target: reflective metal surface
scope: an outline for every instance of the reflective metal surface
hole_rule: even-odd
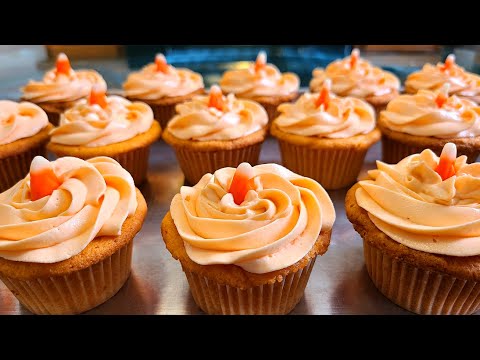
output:
[[[140,188],[148,202],[149,212],[142,230],[135,239],[133,266],[131,277],[117,295],[105,303],[86,314],[203,314],[195,305],[189,291],[188,284],[179,264],[166,249],[160,234],[160,224],[169,207],[170,201],[183,183],[183,175],[178,165],[173,151],[163,141],[152,146],[148,182]],[[330,247],[324,256],[318,258],[306,289],[305,296],[291,314],[407,314],[409,313],[389,301],[376,289],[369,278],[364,265],[362,243],[361,239],[346,218],[344,210],[344,199],[346,190],[330,191],[337,215]],[[28,310],[21,306],[7,288],[0,282],[0,314],[29,314]],[[276,141],[270,137],[263,146],[260,162],[280,162],[280,156]],[[380,147],[378,143],[368,153],[364,168],[374,168],[374,161],[380,156]]]

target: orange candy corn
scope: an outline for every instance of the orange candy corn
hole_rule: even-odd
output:
[[[208,101],[208,105],[209,107],[213,107],[221,111],[223,110],[224,106],[224,101],[221,89],[216,85],[213,85],[210,90]]]
[[[450,84],[447,83],[442,86],[442,87],[439,91],[437,96],[435,100],[436,104],[437,104],[438,108],[441,108],[447,101],[449,97],[449,92]]]
[[[446,59],[442,68],[443,71],[447,71],[451,69],[455,65],[456,59],[455,55],[453,54],[449,54]]]
[[[59,73],[68,75],[69,74],[71,70],[71,66],[68,58],[65,53],[60,53],[57,58],[56,63],[56,72]]]
[[[41,156],[36,156],[33,160],[31,164],[30,171],[30,186],[31,200],[34,201],[40,199],[44,197],[52,194],[61,184],[54,172],[52,166],[48,160]]]
[[[96,84],[92,86],[90,94],[88,100],[89,104],[92,105],[96,104],[103,108],[107,107],[107,102],[106,93],[104,89],[100,86]]]
[[[162,54],[157,54],[155,58],[156,70],[159,72],[167,73],[169,69],[168,64],[164,55]]]
[[[267,62],[267,56],[265,52],[266,51],[260,51],[256,59],[255,66],[255,72],[257,72],[264,68],[266,66]]]
[[[315,105],[318,109],[323,103],[325,111],[326,109],[327,111],[330,99],[331,80],[329,79],[328,79],[324,81],[322,88],[318,97],[316,100]]]
[[[229,189],[229,193],[233,194],[234,202],[238,205],[242,204],[248,191],[252,189],[252,183],[250,180],[255,176],[252,166],[248,163],[245,162],[240,164],[237,168],[235,172]]]
[[[356,48],[352,50],[350,58],[350,66],[351,68],[355,68],[357,64],[360,57],[360,51]]]
[[[457,153],[456,145],[452,143],[447,143],[443,147],[438,166],[435,171],[441,176],[442,180],[446,180],[451,177],[455,175],[456,173],[454,165],[456,159]]]

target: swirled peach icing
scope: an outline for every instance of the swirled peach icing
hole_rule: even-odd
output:
[[[8,144],[20,139],[30,137],[35,135],[48,125],[48,118],[45,112],[38,106],[32,103],[26,102],[17,103],[12,101],[2,100],[0,103],[0,145]]]
[[[467,72],[464,68],[455,63],[455,57],[450,55],[444,63],[438,63],[434,65],[426,63],[420,71],[414,72],[407,77],[405,84],[407,92],[415,92],[422,89],[429,90],[438,90],[446,83],[450,84],[450,94],[467,97],[473,97],[480,96],[480,75]]]
[[[480,107],[472,101],[453,96],[448,97],[448,89],[442,101],[442,94],[438,91],[420,90],[416,95],[402,95],[392,100],[387,106],[386,110],[381,113],[382,123],[391,130],[418,136],[431,136],[439,138],[456,138],[480,136]]]
[[[311,249],[321,232],[331,230],[335,217],[335,212],[331,201],[326,192],[316,181],[296,174],[277,164],[266,164],[253,167],[253,184],[240,205],[235,202],[232,194],[228,192],[236,168],[223,168],[213,174],[206,174],[195,187],[183,186],[171,203],[170,211],[177,229],[184,242],[187,254],[195,262],[202,265],[217,264],[234,264],[252,273],[265,273],[288,267],[303,258]]]
[[[199,141],[224,140],[231,140],[249,135],[265,127],[268,122],[268,117],[266,111],[262,106],[255,102],[248,100],[237,99],[233,93],[225,97],[220,94],[222,105],[220,109],[213,106],[209,106],[209,96],[197,96],[191,101],[177,105],[176,109],[178,114],[168,123],[167,128],[175,137],[182,139],[187,139]]]
[[[31,173],[13,187],[0,195],[0,257],[15,261],[42,263],[53,263],[68,259],[81,252],[96,236],[119,236],[124,220],[135,213],[137,206],[135,187],[131,175],[114,160],[106,157],[98,157],[86,161],[71,157],[64,157],[49,163],[60,185],[51,194],[32,201],[31,177],[39,175]]]
[[[91,70],[79,70],[75,71],[71,69],[66,73],[57,71],[57,69],[52,69],[46,73],[42,81],[38,81],[30,80],[22,89],[23,95],[23,99],[36,103],[55,102],[64,102],[75,101],[88,96],[93,85],[97,85],[106,90],[107,86],[103,78],[98,72]]]
[[[300,84],[300,80],[296,74],[288,72],[283,74],[275,65],[266,63],[266,54],[260,53],[256,62],[249,62],[248,68],[231,70],[225,72],[220,81],[220,87],[225,94],[233,93],[239,97],[248,98],[252,98],[264,96],[283,96],[292,94],[298,92]]]
[[[375,127],[375,113],[372,107],[365,102],[359,99],[351,97],[342,98],[331,95],[327,107],[323,104],[317,105],[318,94],[309,93],[305,93],[294,103],[284,103],[277,108],[281,115],[275,120],[275,124],[283,131],[292,134],[304,136],[314,136],[322,138],[346,138],[361,134],[365,134],[371,132]]]
[[[430,253],[454,256],[467,256],[480,255],[480,163],[467,164],[465,155],[453,159],[453,175],[443,180],[438,172],[439,158],[432,151],[428,149],[419,154],[411,155],[393,166],[377,161],[377,169],[369,172],[371,179],[359,182],[360,187],[356,192],[356,200],[359,206],[367,211],[369,217],[376,227],[394,240],[410,248]]]
[[[151,63],[142,68],[140,71],[131,73],[123,85],[124,90],[127,97],[135,99],[148,100],[155,100],[169,97],[184,96],[192,93],[204,87],[203,79],[201,75],[188,69],[182,68],[176,68],[165,63],[162,71],[160,71],[155,63]]]
[[[369,62],[360,58],[358,52],[352,52],[352,55],[343,59],[337,60],[329,64],[325,69],[319,68],[314,69],[313,73],[313,77],[310,83],[310,89],[315,92],[319,91],[326,79],[331,79],[332,83],[332,92],[341,96],[351,96],[359,98],[365,98],[373,96],[382,96],[399,90],[400,86],[400,81],[395,75],[378,67],[374,66]],[[352,57],[357,57],[357,59],[352,61]]]
[[[106,98],[106,106],[103,108],[97,104],[90,104],[87,99],[81,100],[63,114],[62,114],[59,126],[51,131],[51,142],[65,145],[93,147],[103,146],[124,141],[134,137],[149,130],[153,122],[153,113],[150,107],[144,103],[140,102],[133,102],[118,96],[110,96]]]

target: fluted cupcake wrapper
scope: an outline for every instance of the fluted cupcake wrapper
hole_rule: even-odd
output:
[[[136,185],[138,186],[144,182],[146,178],[148,167],[148,163],[150,151],[150,146],[145,146],[123,153],[113,156],[112,158],[118,161],[122,167],[128,171],[132,176]]]
[[[20,280],[0,275],[0,278],[21,303],[30,311],[35,314],[47,315],[78,314],[90,310],[103,303],[115,295],[125,283],[130,274],[133,245],[133,241],[130,242],[102,261],[82,270],[74,272],[65,276],[60,276],[27,280]]]
[[[195,184],[207,173],[213,173],[217,170],[226,167],[236,167],[243,162],[248,162],[253,166],[258,163],[262,142],[240,148],[229,150],[199,151],[183,147],[175,147],[176,156],[187,181],[191,184]]]
[[[378,290],[390,300],[405,309],[418,314],[427,315],[465,315],[474,313],[480,309],[480,283],[475,281],[456,278],[449,275],[422,269],[391,257],[381,250],[364,241],[364,254],[366,267],[370,277]]]
[[[0,159],[0,193],[10,188],[27,175],[32,161],[35,156],[46,156],[46,148],[44,143],[27,151],[18,154],[14,156],[10,156],[2,159]]]
[[[397,141],[388,137],[384,134],[382,137],[382,158],[383,162],[390,164],[395,164],[403,159],[408,156],[419,153],[420,153],[427,148],[419,146],[414,146]],[[462,148],[457,147],[458,156],[462,155],[466,155],[468,159],[467,162],[470,163],[475,162],[477,158],[480,153],[480,151],[476,150],[467,151],[460,149]],[[436,148],[429,148],[434,151],[439,157],[444,146]]]
[[[343,188],[354,183],[362,167],[364,159],[368,149],[361,149],[349,148],[345,149],[331,148],[315,148],[293,144],[284,140],[278,139],[280,147],[283,165],[292,171],[301,175],[312,178],[320,183],[325,189],[330,190]]]
[[[254,287],[244,290],[226,285],[220,284],[213,280],[183,268],[190,286],[191,293],[197,305],[207,314],[236,315],[284,315],[290,313],[302,298],[316,258],[312,258],[305,267],[294,273],[289,274],[284,277],[283,281]]]
[[[159,105],[153,104],[149,104],[150,108],[151,107],[154,114],[154,118],[160,123],[162,129],[165,129],[168,123],[176,114],[176,110],[175,110],[177,103],[173,104]]]

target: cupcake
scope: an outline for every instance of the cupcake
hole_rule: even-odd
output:
[[[278,104],[295,100],[298,96],[300,81],[297,75],[293,73],[281,73],[275,65],[267,63],[266,53],[262,51],[258,55],[256,62],[251,62],[246,69],[231,70],[224,73],[220,81],[220,86],[224,94],[234,93],[239,98],[252,100],[261,104],[266,110],[271,121],[276,117]]]
[[[283,104],[278,107],[280,116],[274,120],[270,130],[272,135],[278,139],[281,152],[283,165],[296,173],[317,180],[325,189],[339,189],[354,183],[362,167],[365,156],[368,150],[372,145],[380,140],[381,134],[375,125],[375,111],[369,104],[360,99],[351,97],[341,98],[330,93],[330,80],[326,80],[323,85],[320,94],[305,93],[294,104]]]
[[[476,74],[470,73],[455,63],[455,56],[452,54],[446,58],[445,63],[438,63],[434,65],[426,63],[420,71],[414,72],[407,77],[405,84],[405,90],[407,93],[414,94],[421,90],[428,90],[435,91],[440,89],[443,85],[448,83],[450,86],[449,91],[449,95],[456,95],[460,97],[468,99],[480,104],[480,76]]]
[[[363,239],[365,261],[368,274],[379,291],[396,304],[412,312],[420,314],[471,314],[480,309],[480,216],[478,212],[480,180],[480,164],[467,164],[465,156],[456,157],[456,145],[448,142],[439,157],[432,151],[428,149],[408,157],[393,166],[378,161],[377,169],[369,172],[370,179],[358,183],[347,192],[345,208],[347,216]]]
[[[30,173],[12,188],[0,194],[0,279],[28,310],[36,314],[75,314],[84,312],[97,306],[115,295],[128,278],[131,266],[133,239],[142,226],[147,212],[145,200],[139,190],[135,188],[132,176],[111,158],[99,157],[87,161],[71,157],[65,157],[51,162],[38,155],[31,163]]]
[[[16,184],[19,181],[28,173],[31,162],[36,155],[46,155],[46,147],[49,137],[49,132],[53,126],[49,124],[47,115],[40,107],[32,103],[26,102],[17,103],[12,101],[2,100],[0,103],[0,193]]]
[[[449,142],[456,143],[458,154],[467,156],[469,162],[474,162],[480,153],[480,107],[474,102],[453,95],[449,97],[449,84],[447,83],[439,91],[421,90],[416,95],[401,95],[388,104],[387,109],[380,114],[378,125],[382,133],[383,161],[389,163],[396,163],[405,157],[422,151],[428,148],[440,155],[444,145]]]
[[[138,102],[133,102],[118,96],[112,96],[106,97],[105,92],[101,89],[94,87],[89,98],[80,101],[61,115],[60,126],[52,130],[48,150],[52,152],[59,157],[64,156],[72,156],[84,159],[100,156],[108,156],[118,161],[132,176],[137,185],[142,183],[146,177],[150,149],[150,145],[160,137],[161,131],[159,123],[153,119],[153,113],[150,107],[144,103]]]
[[[360,53],[358,49],[354,49],[349,57],[330,63],[325,69],[317,68],[313,70],[313,77],[310,83],[310,88],[312,92],[319,92],[326,79],[331,79],[332,83],[332,92],[339,96],[348,97],[346,96],[356,97],[364,100],[371,104],[377,112],[383,110],[389,102],[399,94],[400,82],[398,78],[393,74],[378,67],[374,66],[369,62],[360,58]]]
[[[224,97],[218,86],[212,86],[209,96],[197,96],[191,101],[178,105],[177,110],[178,114],[170,121],[163,133],[163,139],[174,148],[178,161],[188,183],[195,184],[207,173],[212,173],[223,167],[235,167],[244,162],[257,164],[262,144],[267,134],[268,117],[264,108],[257,103],[250,100],[237,99],[233,93]]]
[[[146,103],[152,108],[156,120],[160,122],[162,128],[165,128],[168,122],[175,114],[175,109],[176,105],[192,99],[196,95],[204,93],[204,88],[203,79],[201,75],[188,69],[180,68],[176,68],[171,65],[167,64],[165,57],[161,54],[158,54],[155,59],[155,63],[149,64],[137,72],[131,73],[123,85],[125,96],[132,101],[141,101]]]
[[[95,84],[106,90],[106,83],[100,74],[92,70],[80,70],[74,71],[71,67],[68,58],[64,53],[58,55],[55,68],[48,71],[41,82],[32,80],[22,88],[22,99],[36,104],[42,108],[47,114],[50,122],[56,126],[58,125],[61,114],[74,104],[77,100],[84,99],[88,96],[93,85]]]
[[[335,218],[335,210],[327,193],[315,180],[300,176],[277,164],[266,164],[253,167],[243,162],[237,169],[228,167],[206,175],[193,187],[182,187],[179,194],[174,196],[169,211],[162,222],[161,231],[167,248],[175,259],[179,260],[187,278],[195,302],[205,313],[213,314],[289,314],[302,297],[316,258],[327,251]]]

